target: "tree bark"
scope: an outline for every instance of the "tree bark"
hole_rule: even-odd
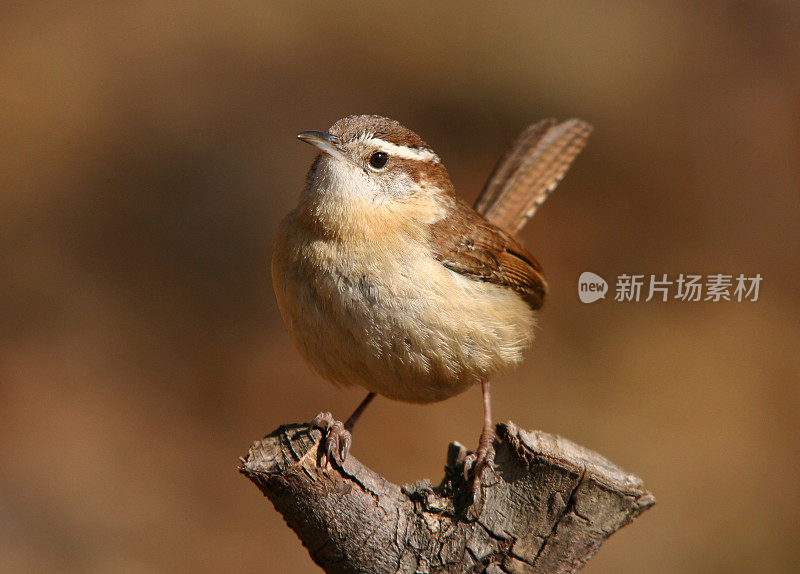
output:
[[[573,573],[588,561],[610,535],[656,503],[653,495],[642,487],[642,481],[599,455],[564,438],[537,431],[524,431],[511,422],[497,425],[495,467],[485,469],[480,494],[476,502],[464,475],[465,448],[457,443],[450,444],[443,482],[436,488],[426,479],[401,487],[388,482],[350,455],[343,465],[317,466],[320,431],[301,424],[284,425],[252,446],[240,469],[272,502],[309,551],[313,560],[329,574],[380,573]]]

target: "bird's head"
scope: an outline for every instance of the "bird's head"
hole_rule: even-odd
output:
[[[437,155],[417,134],[395,121],[385,117],[370,115],[354,115],[338,120],[327,132],[303,131],[297,137],[321,150],[308,173],[301,204],[323,223],[339,228],[350,228],[362,230],[365,224],[381,227],[417,223],[431,223],[443,217],[442,211],[454,195],[453,187],[446,169]]]

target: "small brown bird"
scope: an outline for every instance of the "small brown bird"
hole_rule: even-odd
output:
[[[474,463],[473,486],[477,490],[483,468],[492,461],[494,437],[490,406],[490,378],[518,364],[532,342],[536,311],[542,306],[547,289],[541,266],[514,236],[560,180],[592,131],[587,123],[574,119],[560,124],[548,119],[527,128],[500,160],[473,208],[456,195],[447,171],[436,153],[415,133],[395,121],[381,116],[359,115],[339,119],[327,132],[305,131],[298,138],[322,150],[309,170],[298,206],[280,224],[272,264],[273,283],[282,317],[295,346],[316,372],[337,385],[359,385],[370,392],[344,425],[327,413],[318,414],[312,423],[328,431],[321,459],[345,460],[350,447],[352,425],[376,394],[416,404],[444,400],[481,383],[485,418]]]

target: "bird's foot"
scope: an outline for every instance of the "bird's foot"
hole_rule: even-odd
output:
[[[480,489],[481,477],[484,470],[488,467],[494,470],[494,461],[495,451],[494,446],[490,445],[486,448],[479,449],[477,453],[470,453],[466,458],[464,464],[464,478],[468,481],[470,472],[472,472],[472,489],[475,493]]]
[[[468,481],[470,472],[472,472],[472,489],[474,500],[478,499],[481,492],[481,480],[483,472],[487,467],[494,469],[494,465],[495,449],[493,444],[495,436],[494,430],[491,426],[484,429],[480,437],[477,452],[468,455],[464,464],[464,478]]]
[[[341,465],[347,457],[349,452],[352,440],[351,433],[347,430],[342,422],[335,419],[330,412],[321,412],[311,421],[311,427],[321,429],[325,435],[320,447],[320,451],[318,459],[318,465],[322,467],[327,466],[328,462],[332,461],[339,465]]]

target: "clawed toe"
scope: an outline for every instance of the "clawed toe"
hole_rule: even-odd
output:
[[[330,412],[319,412],[314,418],[311,422],[310,426],[314,428],[318,428],[324,431],[326,431],[336,422],[333,416]]]
[[[473,467],[477,459],[476,453],[469,453],[464,460],[463,473],[463,477],[465,481],[469,479],[469,474]]]
[[[494,469],[494,463],[495,449],[491,444],[485,448],[479,448],[478,452],[469,454],[464,463],[464,479],[468,481],[470,473],[472,473],[472,490],[476,497],[480,490],[481,484],[481,479],[483,472],[486,468]]]
[[[348,456],[352,441],[352,437],[350,432],[346,430],[343,423],[334,419],[330,412],[324,412],[319,414],[311,421],[311,426],[322,430],[326,435],[319,454],[318,463],[321,467],[327,466],[328,462],[333,461],[340,466]]]

